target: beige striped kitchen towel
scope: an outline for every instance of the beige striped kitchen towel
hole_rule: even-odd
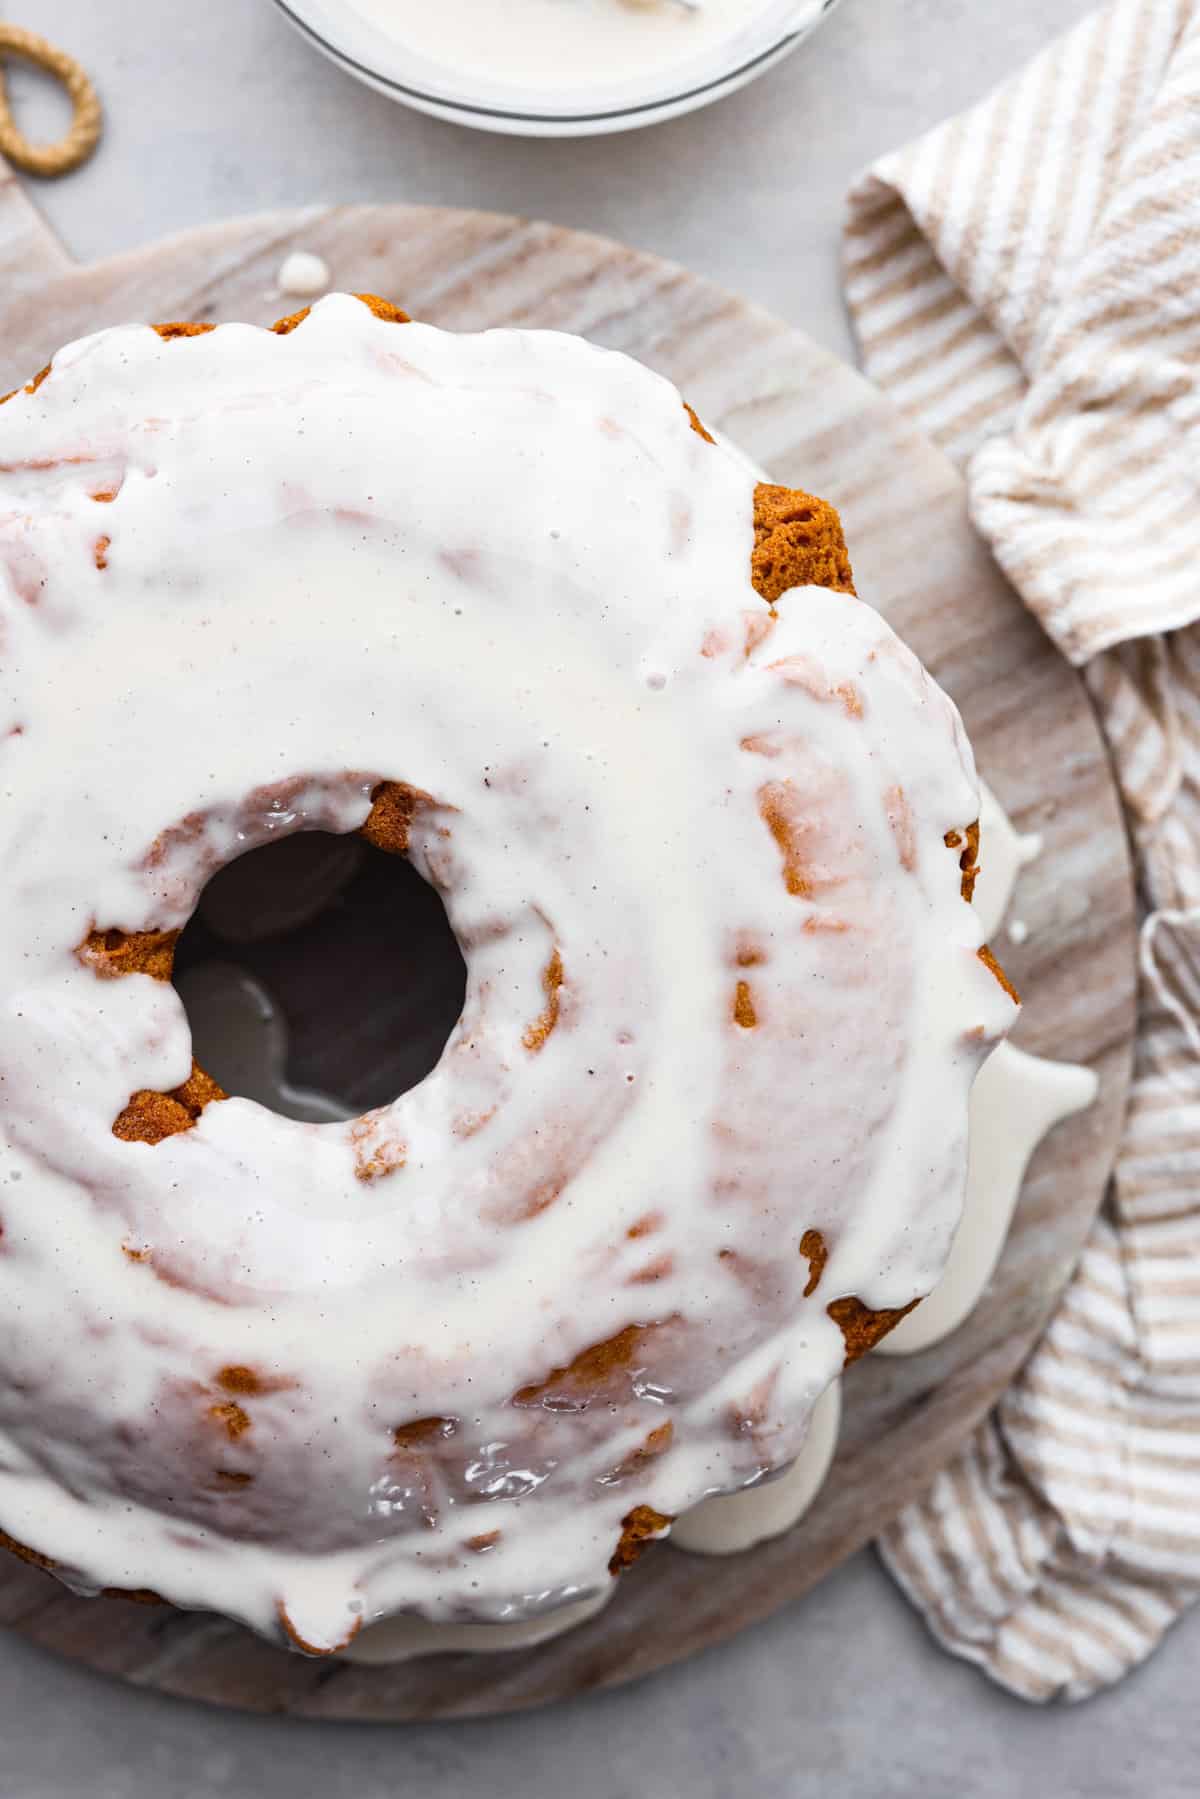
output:
[[[1143,905],[1139,1038],[1130,1108],[1108,1203],[1057,1315],[1019,1379],[961,1456],[885,1535],[885,1560],[943,1643],[1028,1699],[1087,1697],[1138,1664],[1200,1590],[1200,234],[1200,0],[1114,0],[980,105],[877,164],[850,193],[845,285],[867,372],[960,463],[968,479],[973,518],[1026,603],[1086,680],[1110,745],[1137,854]]]

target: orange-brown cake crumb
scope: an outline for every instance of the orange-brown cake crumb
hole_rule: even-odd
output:
[[[456,1432],[457,1426],[453,1419],[440,1416],[429,1416],[409,1421],[393,1429],[393,1441],[396,1448],[403,1450],[419,1450],[445,1440]]]
[[[305,306],[296,312],[275,321],[270,328],[273,333],[281,336],[290,334],[294,330],[308,318],[312,310],[311,306]]]
[[[615,1576],[620,1575],[639,1558],[649,1543],[669,1528],[673,1518],[646,1505],[638,1505],[624,1517],[622,1533],[609,1564],[609,1572]]]
[[[846,1347],[845,1363],[846,1367],[871,1349],[918,1304],[916,1297],[903,1308],[872,1310],[855,1297],[845,1297],[831,1302],[826,1309],[828,1314],[841,1329]]]
[[[557,1024],[560,1010],[560,992],[564,977],[563,965],[559,950],[555,947],[542,976],[542,987],[547,999],[541,1015],[524,1031],[522,1039],[525,1048],[535,1054],[542,1048]]]
[[[222,1425],[231,1441],[236,1442],[251,1429],[251,1419],[245,1408],[235,1401],[231,1400],[214,1404],[209,1407],[209,1416]]]
[[[190,1129],[195,1124],[195,1115],[169,1094],[144,1089],[136,1091],[114,1121],[112,1128],[113,1135],[126,1142],[153,1145],[168,1137]]]
[[[696,412],[688,402],[684,401],[684,409],[688,417],[691,427],[705,442],[715,445],[715,440],[701,421]]]
[[[173,1091],[172,1096],[196,1119],[207,1104],[225,1099],[227,1095],[214,1079],[205,1072],[193,1058],[191,1074],[184,1083]]]
[[[759,482],[754,495],[754,543],[751,560],[753,584],[760,595],[771,604],[792,587],[813,585],[851,594],[855,592],[851,567],[838,513],[832,505],[806,492]]]
[[[22,1560],[29,1564],[47,1571],[53,1571],[57,1565],[53,1559],[19,1542],[0,1528],[0,1546]]]
[[[419,811],[434,806],[435,802],[429,794],[402,782],[384,781],[372,791],[372,808],[359,834],[376,847],[388,853],[402,855],[407,853],[413,820]]]
[[[959,860],[962,898],[969,903],[973,900],[974,889],[979,872],[978,854],[980,843],[980,824],[977,820],[965,829],[965,841]],[[956,848],[964,841],[957,832],[949,832],[946,837],[947,847]]]
[[[815,1292],[818,1286],[828,1258],[828,1250],[821,1232],[814,1229],[809,1229],[804,1232],[799,1245],[799,1253],[809,1262],[809,1277],[802,1296],[808,1298]]]
[[[113,978],[133,973],[144,973],[159,981],[169,981],[172,974],[175,948],[180,934],[177,930],[132,932],[111,929],[106,931],[92,930],[76,953],[100,978]]]
[[[585,1349],[568,1364],[554,1369],[539,1383],[521,1388],[513,1395],[513,1404],[520,1406],[549,1405],[551,1409],[582,1410],[595,1399],[604,1399],[617,1390],[645,1348],[655,1327],[630,1325],[609,1339]]]
[[[732,1010],[733,1018],[737,1025],[744,1029],[752,1029],[757,1026],[758,1018],[749,983],[746,979],[737,980]]]
[[[227,1098],[223,1089],[204,1072],[193,1059],[192,1072],[185,1083],[167,1094],[145,1089],[136,1091],[112,1125],[113,1134],[124,1141],[152,1144],[193,1127],[207,1103]]]
[[[216,1384],[226,1392],[232,1394],[256,1396],[271,1391],[279,1384],[265,1381],[251,1368],[242,1364],[231,1364],[220,1369],[216,1377]]]
[[[621,1482],[642,1472],[670,1447],[674,1436],[674,1424],[668,1420],[661,1425],[650,1431],[647,1436],[605,1479],[610,1484]]]
[[[376,317],[384,321],[401,324],[411,322],[410,315],[393,303],[378,295],[367,292],[359,292],[354,295]]]
[[[804,848],[806,818],[796,799],[795,792],[790,783],[773,781],[764,784],[758,792],[758,810],[781,851],[784,882],[787,892],[796,897],[809,897],[813,891],[805,869]]]
[[[1005,992],[1015,1004],[1020,1004],[1020,995],[991,950],[987,945],[982,945],[977,952],[978,957],[994,976]]]

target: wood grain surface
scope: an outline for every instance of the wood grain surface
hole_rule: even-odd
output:
[[[46,1574],[0,1555],[0,1621],[34,1641],[147,1687],[250,1709],[330,1718],[415,1719],[516,1709],[631,1679],[722,1640],[791,1602],[885,1524],[962,1442],[1026,1356],[1076,1258],[1107,1183],[1123,1114],[1134,1024],[1134,899],[1123,825],[1105,756],[1082,686],[1021,607],[970,529],[958,474],[867,383],[796,330],[683,269],[595,237],[497,215],[400,207],[321,209],[240,219],[178,237],[84,270],[72,266],[10,177],[0,182],[0,379],[7,388],[39,368],[63,341],[125,319],[240,319],[266,323],[297,304],[274,291],[277,266],[292,247],[322,254],[340,287],[385,293],[425,320],[464,330],[511,323],[568,329],[634,355],[676,381],[698,410],[783,482],[818,491],[841,508],[860,592],[881,608],[954,696],[966,718],[981,769],[1022,829],[1042,832],[1046,851],[1022,878],[1019,906],[1029,939],[1000,947],[1027,1003],[1016,1040],[1035,1051],[1090,1063],[1102,1077],[1098,1104],[1051,1134],[1034,1161],[998,1273],[971,1319],[947,1342],[913,1359],[867,1359],[848,1375],[841,1445],[830,1479],[810,1514],[790,1533],[741,1557],[706,1561],[660,1545],[626,1578],[608,1610],[568,1636],[534,1651],[432,1657],[386,1669],[289,1656],[219,1618],[73,1595]]]

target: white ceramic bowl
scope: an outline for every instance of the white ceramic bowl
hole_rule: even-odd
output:
[[[593,88],[575,87],[559,99],[545,89],[493,82],[435,63],[402,46],[355,10],[348,0],[274,0],[283,14],[318,49],[365,83],[418,111],[477,129],[524,136],[577,136],[610,133],[655,123],[700,108],[748,83],[798,47],[839,0],[772,0],[740,32],[668,71]]]

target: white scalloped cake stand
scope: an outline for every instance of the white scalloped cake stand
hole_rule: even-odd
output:
[[[963,708],[982,769],[1021,829],[1043,833],[1047,849],[1023,878],[1019,905],[1029,939],[1003,953],[1028,1002],[1017,1040],[1043,1054],[1091,1064],[1102,1078],[1097,1105],[1054,1130],[1035,1157],[998,1273],[970,1320],[945,1343],[909,1360],[868,1359],[847,1377],[841,1444],[830,1478],[812,1510],[791,1532],[744,1555],[708,1561],[659,1546],[623,1582],[612,1604],[592,1621],[540,1649],[363,1667],[292,1657],[218,1619],[115,1600],[79,1600],[42,1572],[0,1555],[0,1621],[41,1644],[148,1687],[262,1711],[383,1721],[511,1710],[631,1679],[728,1637],[793,1600],[882,1527],[956,1449],[1025,1357],[1074,1261],[1105,1189],[1123,1112],[1134,1022],[1134,902],[1124,831],[1105,756],[1082,686],[1025,614],[969,528],[957,473],[858,375],[785,324],[683,269],[594,237],[492,214],[399,207],[318,209],[227,221],[85,269],[72,266],[11,177],[0,183],[0,379],[7,388],[39,368],[59,344],[88,330],[127,319],[241,319],[266,323],[300,304],[274,292],[276,269],[291,248],[319,252],[340,287],[384,293],[428,321],[464,330],[513,323],[570,329],[631,353],[674,379],[710,425],[722,429],[780,481],[820,492],[841,508],[860,591],[883,609]]]

